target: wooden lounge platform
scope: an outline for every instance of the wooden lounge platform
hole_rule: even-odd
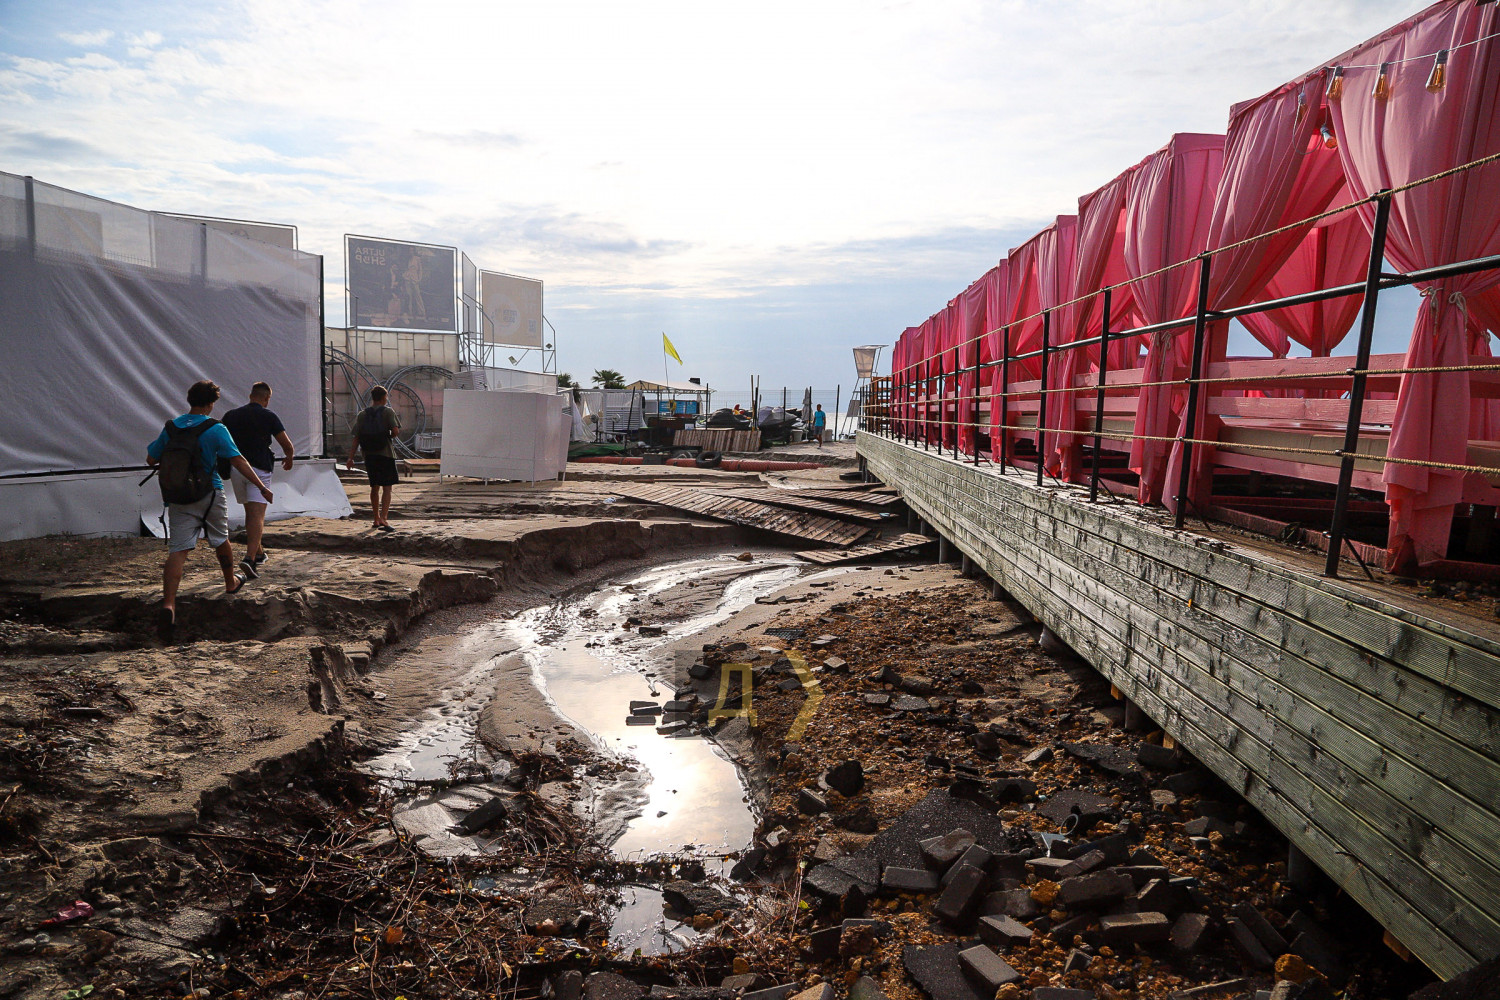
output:
[[[959,460],[863,432],[856,445],[870,472],[901,491],[910,506],[1248,801],[1386,927],[1407,948],[1445,979],[1500,953],[1500,623],[1370,581],[1324,578],[1315,559],[1282,546],[1215,529],[1175,531],[1166,512],[1129,503],[1088,503],[1086,487],[1052,483],[1039,488],[1032,477]]]

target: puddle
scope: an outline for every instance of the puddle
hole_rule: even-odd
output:
[[[659,736],[654,725],[627,725],[630,701],[666,702],[675,693],[665,680],[677,676],[669,646],[719,625],[743,608],[797,580],[805,585],[843,575],[849,568],[816,570],[788,555],[773,552],[744,562],[729,554],[690,559],[655,567],[500,621],[481,623],[442,653],[445,665],[468,664],[459,678],[440,691],[430,715],[366,767],[374,774],[407,782],[444,783],[457,774],[460,784],[419,790],[402,803],[395,821],[426,851],[440,856],[483,852],[486,838],[456,835],[450,828],[457,818],[490,798],[507,765],[492,758],[475,737],[481,714],[496,694],[496,671],[521,655],[534,685],[554,711],[580,729],[603,751],[629,766],[614,779],[583,782],[593,800],[579,805],[618,858],[640,859],[659,854],[693,855],[712,873],[724,874],[732,862],[725,857],[750,845],[757,819],[740,771],[706,738]],[[611,941],[624,951],[657,954],[682,950],[698,938],[690,925],[670,918],[657,888],[625,885],[612,920]],[[625,624],[632,619],[661,628],[645,635]]]

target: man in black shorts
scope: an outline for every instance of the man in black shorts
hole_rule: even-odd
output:
[[[255,470],[262,483],[268,486],[272,483],[275,461],[270,448],[273,439],[280,445],[283,455],[281,466],[283,471],[290,471],[293,465],[294,447],[279,417],[267,408],[272,390],[268,383],[262,381],[252,385],[247,405],[228,411],[221,420],[229,431],[237,448]],[[246,554],[240,565],[248,578],[257,577],[266,556],[261,543],[269,501],[258,487],[235,470],[232,474],[232,485],[237,499],[244,507],[246,515]]]
[[[384,531],[394,531],[388,520],[393,487],[399,477],[391,441],[397,434],[401,425],[395,411],[387,405],[387,391],[384,386],[376,385],[371,391],[371,405],[362,411],[355,422],[354,435],[347,463],[352,469],[357,451],[363,451],[368,480],[371,488],[371,502],[375,528]]]

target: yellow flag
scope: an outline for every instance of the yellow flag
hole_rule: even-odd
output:
[[[682,360],[671,342],[664,333],[662,335],[664,352],[668,355],[682,364]]]

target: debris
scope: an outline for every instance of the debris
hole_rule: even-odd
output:
[[[809,815],[816,815],[827,811],[828,807],[825,799],[810,788],[804,788],[799,791],[797,798],[797,807],[800,811]]]
[[[1169,938],[1172,925],[1165,914],[1153,912],[1105,915],[1099,921],[1101,939],[1111,946],[1151,943],[1165,941]]]
[[[865,780],[861,761],[851,759],[842,762],[829,769],[824,775],[825,784],[847,798],[852,798],[864,788]]]
[[[76,900],[72,905],[58,909],[55,915],[40,922],[38,926],[43,928],[57,926],[85,919],[94,914],[94,907],[88,902],[81,900]]]
[[[1007,984],[1015,982],[1021,978],[1020,974],[987,946],[981,945],[962,950],[957,956],[965,972],[992,993]]]
[[[674,910],[685,915],[712,914],[717,911],[728,911],[738,909],[742,906],[741,902],[733,897],[708,887],[695,884],[686,880],[676,880],[664,884],[661,889],[664,902]]]
[[[503,798],[497,796],[489,800],[464,816],[453,828],[466,835],[471,835],[487,828],[504,819],[509,811]]]

